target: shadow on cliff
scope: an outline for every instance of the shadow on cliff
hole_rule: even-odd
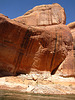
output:
[[[13,76],[13,73],[8,72],[1,70],[0,71],[0,77],[2,77]]]
[[[12,73],[2,70],[0,70],[0,77],[4,77],[11,76],[17,76],[21,74],[25,74],[26,76],[26,73],[24,72],[16,72],[16,74]]]

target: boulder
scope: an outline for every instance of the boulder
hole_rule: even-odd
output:
[[[60,24],[65,24],[66,22],[66,15],[64,9],[65,8],[62,8],[59,4],[55,3],[51,5],[50,4],[48,5],[43,5],[37,6],[27,12],[22,16],[18,17],[14,19],[12,19],[20,23],[32,26],[41,26],[39,27],[44,26],[53,25],[57,24],[55,25],[62,23]]]

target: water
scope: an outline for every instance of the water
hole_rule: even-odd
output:
[[[34,94],[30,94],[19,92],[10,91],[6,90],[0,90],[0,100],[75,100],[75,95],[71,94],[72,95],[46,95]]]

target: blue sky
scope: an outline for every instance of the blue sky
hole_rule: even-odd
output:
[[[12,19],[22,15],[29,10],[38,5],[47,4],[58,3],[65,9],[66,15],[66,24],[70,23],[75,21],[75,0],[0,0],[0,13],[1,13],[7,16]]]

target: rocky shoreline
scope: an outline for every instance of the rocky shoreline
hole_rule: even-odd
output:
[[[4,77],[0,78],[0,89],[11,90],[23,92],[29,93],[44,94],[75,94],[75,78],[71,77],[69,78],[65,78],[55,75],[53,75],[53,76],[49,78],[44,78],[46,77],[42,78],[40,76],[37,80],[37,75],[31,76],[33,75],[25,75],[21,74],[21,75],[14,77],[16,76]]]

